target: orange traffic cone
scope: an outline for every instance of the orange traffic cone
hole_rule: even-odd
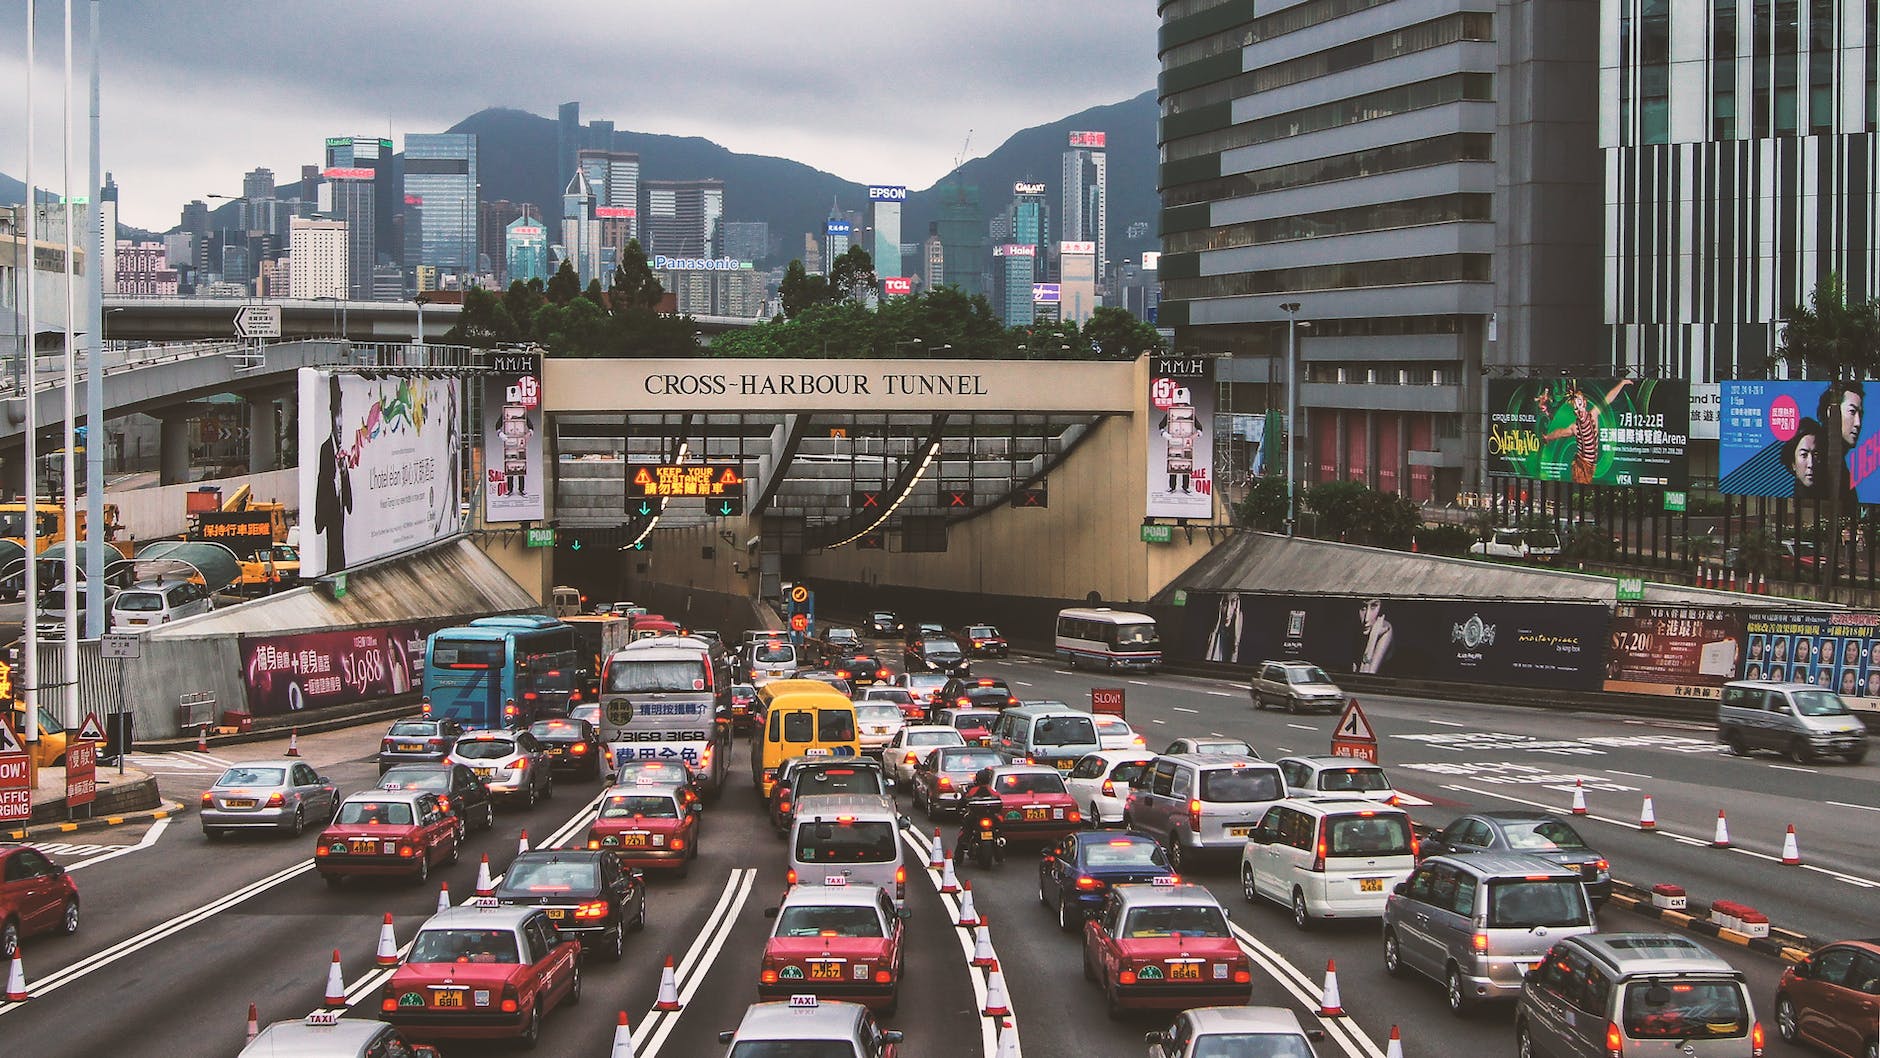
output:
[[[399,962],[392,913],[385,913],[378,940],[376,954],[376,961],[378,966],[395,966]]]
[[[987,986],[987,997],[982,1016],[989,1017],[1005,1017],[1011,1014],[1010,1003],[1003,975],[995,959],[989,970]]]
[[[1794,825],[1788,824],[1782,850],[1782,861],[1783,865],[1797,866],[1802,862],[1799,850]]]
[[[1648,793],[1643,796],[1639,825],[1641,830],[1655,830],[1656,822],[1652,796]]]
[[[985,918],[981,916],[975,927],[975,941],[971,964],[976,967],[990,968],[996,960],[990,937],[989,924]]]
[[[942,869],[943,863],[944,848],[940,830],[937,826],[934,831],[929,860],[929,870],[938,871]]]
[[[493,895],[494,886],[489,869],[489,859],[487,853],[482,855],[475,883],[475,891],[477,896],[488,896]]]
[[[5,998],[6,1002],[23,1002],[29,998],[25,981],[21,947],[16,946],[15,952],[10,962],[7,980]]]
[[[208,748],[208,737],[207,726],[206,724],[199,727],[198,738],[196,748],[196,752],[207,752]]]
[[[999,1025],[997,1049],[995,1053],[995,1058],[1021,1058],[1021,1054],[1016,1030],[1009,1020],[1001,1019]]]
[[[962,928],[972,928],[979,918],[976,910],[970,881],[963,882],[956,924]]]
[[[524,828],[520,833],[518,849],[518,855],[524,854],[530,851],[530,845],[526,828]]]
[[[327,979],[324,1005],[329,1008],[344,1008],[347,1004],[342,969],[340,952],[336,949],[333,951]]]
[[[1398,1025],[1393,1024],[1390,1029],[1387,1051],[1384,1058],[1404,1058],[1404,1054]]]
[[[1335,960],[1328,959],[1319,1016],[1324,1017],[1344,1017],[1336,976]]]
[[[290,730],[290,741],[285,755],[289,757],[298,757],[301,755],[298,749],[297,736],[297,727]]]
[[[248,1008],[246,1027],[246,1040],[251,1043],[259,1034],[257,1005],[251,1002]]]
[[[436,907],[436,911],[440,913],[448,910],[452,907],[452,903],[447,882],[440,884],[440,890]]]
[[[631,1033],[628,1015],[624,1009],[618,1012],[618,1019],[609,1058],[634,1058],[634,1045]]]
[[[1715,832],[1712,843],[1713,847],[1722,848],[1729,848],[1731,843],[1728,834],[1725,810],[1719,809]]]
[[[1583,787],[1583,779],[1576,778],[1571,808],[1571,815],[1588,815],[1588,809]]]
[[[944,856],[939,891],[944,894],[954,894],[960,892],[960,886],[955,871],[951,852],[947,851]]]
[[[665,959],[661,974],[657,1000],[653,1008],[657,1011],[679,1011],[681,1007],[677,996],[676,977],[672,955],[668,954]]]

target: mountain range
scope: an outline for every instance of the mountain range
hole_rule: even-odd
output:
[[[1073,129],[1107,132],[1111,260],[1123,260],[1142,250],[1154,249],[1157,212],[1156,96],[1152,89],[1124,102],[1090,108],[1050,123],[1018,131],[989,153],[966,161],[955,171],[961,182],[978,188],[982,214],[989,219],[1010,201],[1012,184],[1019,181],[1045,182],[1056,239],[1063,152]],[[800,256],[804,233],[822,234],[832,201],[842,210],[867,214],[866,186],[790,159],[733,152],[707,139],[616,130],[610,149],[639,153],[642,180],[720,178],[725,182],[726,221],[767,221],[781,261]],[[465,118],[446,131],[477,134],[479,175],[483,199],[535,203],[551,216],[558,211],[561,192],[555,165],[557,121],[515,109],[490,108]],[[902,218],[902,242],[918,243],[940,211],[937,186],[909,191]],[[19,181],[0,172],[0,205],[21,202],[25,194]],[[1150,234],[1134,241],[1124,238],[1129,224],[1146,221]],[[290,194],[293,184],[283,184],[281,194]]]

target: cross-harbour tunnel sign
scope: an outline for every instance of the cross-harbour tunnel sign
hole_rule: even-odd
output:
[[[706,358],[684,359],[546,360],[544,386],[550,412],[707,412],[827,410],[894,411],[1132,412],[1134,365],[1126,362],[932,360],[778,359]]]

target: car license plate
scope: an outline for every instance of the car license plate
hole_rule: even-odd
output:
[[[465,1006],[465,991],[460,988],[444,989],[438,988],[433,990],[433,1006],[440,1008],[453,1008],[460,1009]]]
[[[483,778],[487,778],[492,777],[495,773],[495,768],[490,768],[479,767],[474,769],[476,775]]]
[[[397,751],[402,752],[421,752],[424,748],[423,744],[411,743],[399,743],[396,747]]]
[[[1049,816],[1048,810],[1043,808],[1026,808],[1024,811],[1024,820],[1028,822],[1048,820]]]
[[[351,842],[351,850],[354,854],[369,855],[377,852],[379,843],[375,840],[369,839],[356,839]]]
[[[648,843],[648,836],[644,834],[623,834],[620,843],[623,847],[645,847]]]
[[[1235,837],[1245,837],[1250,835],[1254,828],[1252,825],[1234,825],[1226,828],[1228,835]]]
[[[1169,963],[1168,979],[1172,981],[1201,981],[1201,963]]]
[[[547,754],[550,756],[562,756],[564,751],[561,747],[556,746],[547,747]]]
[[[553,920],[559,921],[565,918],[566,910],[561,908],[550,908],[546,910],[547,917]]]
[[[1385,879],[1381,878],[1358,878],[1360,892],[1371,893],[1382,892]]]
[[[1075,762],[1069,759],[1062,759],[1054,762],[1054,766],[1058,771],[1068,773],[1074,766]]]
[[[249,798],[231,798],[224,800],[223,805],[228,808],[253,808],[256,804],[256,800]]]
[[[843,969],[842,964],[831,962],[817,962],[809,964],[809,976],[811,980],[829,980],[838,981],[843,979]]]

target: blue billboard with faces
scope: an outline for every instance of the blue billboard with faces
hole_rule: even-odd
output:
[[[1844,504],[1880,503],[1880,432],[1864,429],[1865,386],[1859,382],[1799,381],[1723,381],[1719,422],[1719,488],[1728,495],[1830,500],[1838,491]],[[1837,445],[1843,456],[1837,465],[1833,454]]]

